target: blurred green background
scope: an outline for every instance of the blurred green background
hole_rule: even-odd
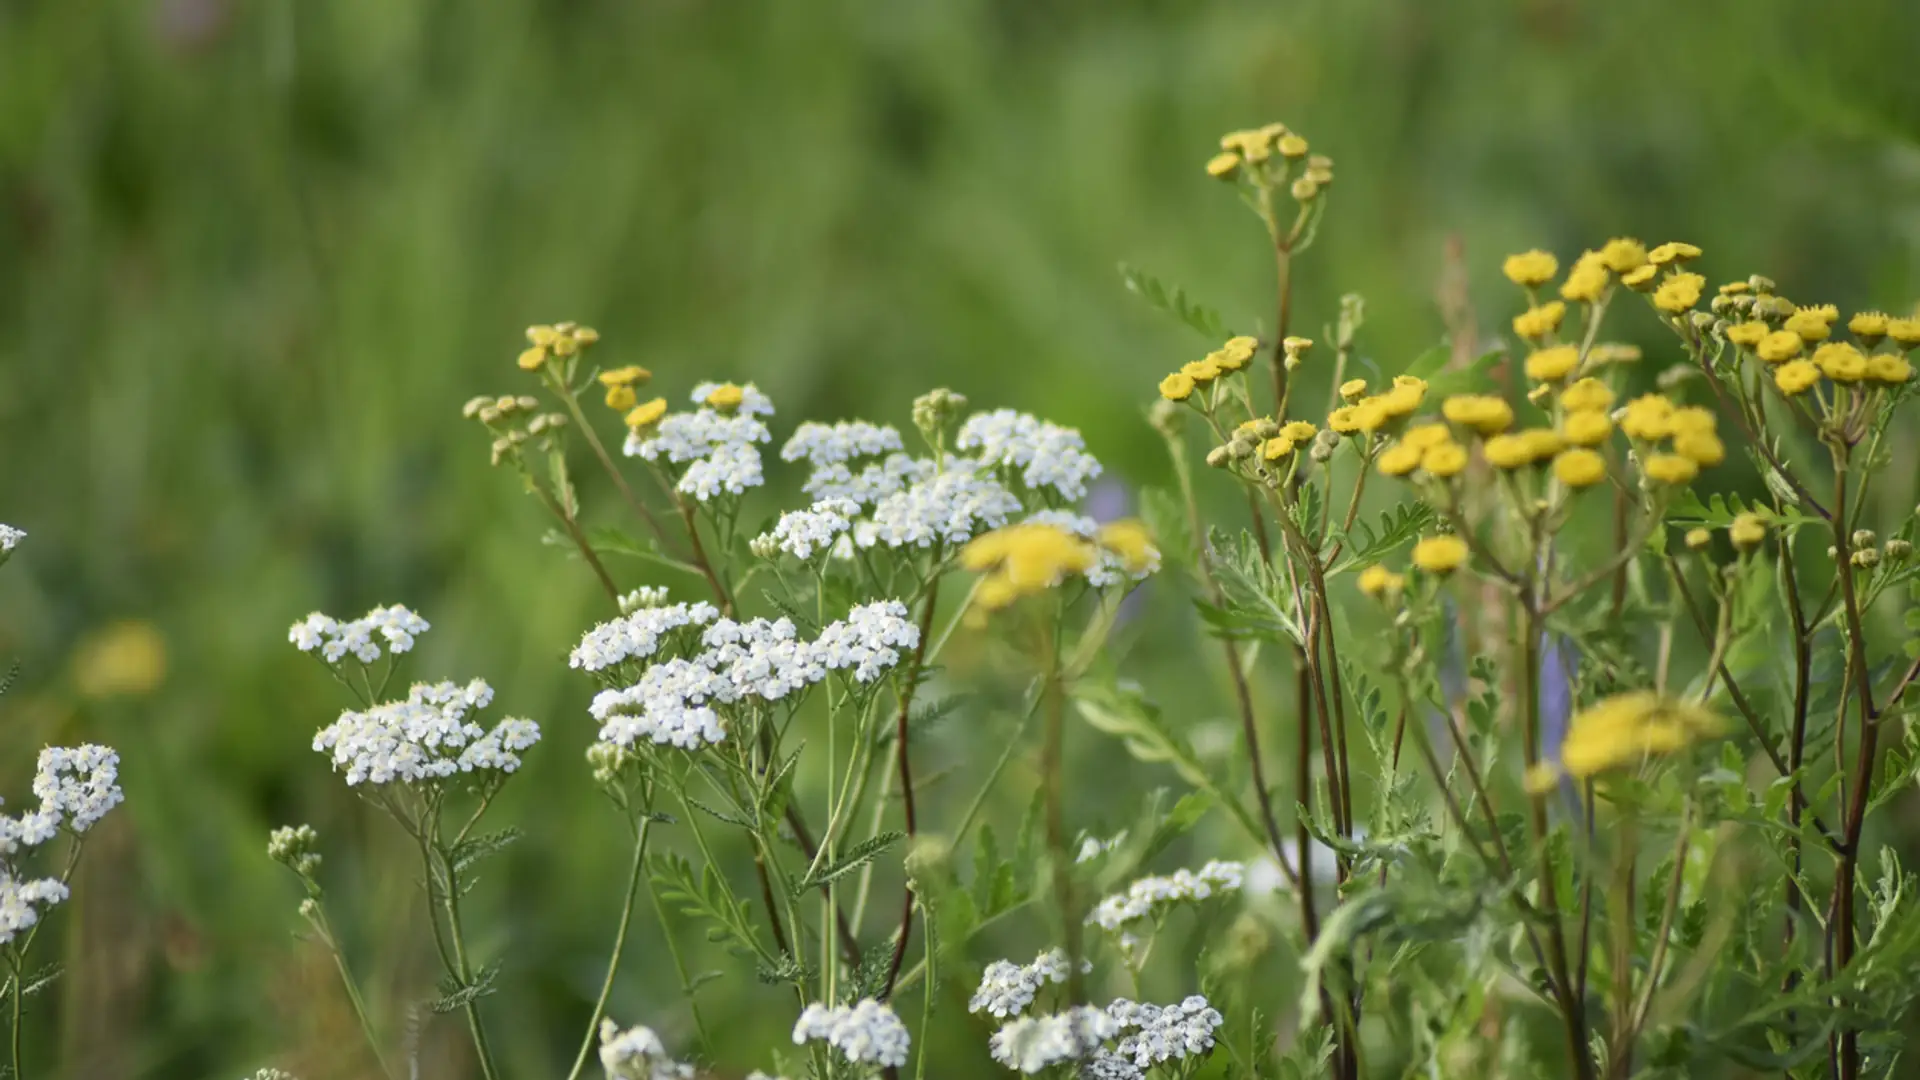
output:
[[[56,917],[68,975],[29,1015],[35,1060],[75,1077],[220,1077],[274,1061],[314,1078],[357,1075],[351,1026],[323,955],[294,938],[295,885],[262,852],[272,824],[313,821],[356,958],[391,1016],[431,992],[410,870],[389,826],[348,796],[307,744],[341,704],[323,671],[285,645],[285,626],[314,607],[345,615],[404,601],[434,621],[411,672],[492,680],[505,710],[541,718],[550,735],[500,814],[532,834],[482,888],[486,952],[507,956],[505,991],[493,1001],[512,1075],[552,1075],[592,1000],[624,870],[619,823],[584,779],[587,684],[566,670],[563,652],[604,603],[581,567],[538,541],[547,525],[457,410],[468,395],[520,388],[512,361],[526,323],[576,317],[602,330],[601,362],[646,364],[675,399],[701,377],[754,379],[780,403],[779,436],[802,417],[868,416],[904,424],[908,399],[936,383],[1078,426],[1117,477],[1162,481],[1162,452],[1139,416],[1157,376],[1207,346],[1121,288],[1121,259],[1182,284],[1244,330],[1269,317],[1271,267],[1257,223],[1200,169],[1222,131],[1281,118],[1338,162],[1329,218],[1299,280],[1305,332],[1316,332],[1345,290],[1368,294],[1367,353],[1391,372],[1470,311],[1491,340],[1513,309],[1498,257],[1535,244],[1570,257],[1616,233],[1700,243],[1715,278],[1765,270],[1793,297],[1905,310],[1920,293],[1920,7],[1904,0],[1241,2],[970,0],[787,3],[582,0],[145,0],[90,4],[0,0],[0,517],[31,536],[0,576],[0,656],[19,656],[25,674],[0,707],[0,788],[19,805],[40,744],[92,738],[120,747],[129,802],[92,847],[76,902]],[[1180,597],[1167,591],[1136,670],[1200,725],[1224,707]],[[684,1014],[645,921],[615,1012],[684,1037]],[[759,986],[709,989],[709,1021],[778,1039],[791,1019]],[[1123,820],[1138,792],[1103,782],[1072,810],[1078,826]],[[428,1076],[451,1075],[458,1032],[444,1020],[424,1027]],[[987,739],[952,726],[925,753],[933,769],[965,759]],[[1083,745],[1139,787],[1169,778]],[[588,480],[589,518],[615,516],[606,485]]]

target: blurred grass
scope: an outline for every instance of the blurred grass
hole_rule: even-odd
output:
[[[1164,467],[1138,412],[1155,378],[1201,344],[1124,294],[1113,266],[1122,259],[1184,285],[1246,329],[1269,317],[1270,271],[1256,225],[1198,169],[1223,129],[1284,118],[1339,163],[1330,218],[1299,282],[1310,329],[1351,289],[1370,297],[1367,349],[1386,372],[1440,338],[1437,287],[1457,237],[1483,334],[1502,331],[1512,298],[1496,278],[1500,254],[1540,244],[1568,257],[1614,233],[1702,243],[1711,275],[1769,272],[1791,296],[1894,308],[1920,296],[1920,86],[1909,70],[1920,10],[1899,0],[1741,3],[1319,0],[1289,4],[979,0],[804,4],[495,0],[485,4],[197,0],[72,4],[0,0],[0,513],[32,536],[0,577],[0,655],[19,655],[27,674],[5,704],[0,789],[21,793],[31,751],[50,739],[102,738],[122,748],[129,806],[89,861],[60,1006],[35,1009],[39,1050],[67,1043],[71,1075],[219,1076],[288,1051],[309,1076],[353,1075],[334,1051],[349,1035],[323,961],[291,939],[293,889],[262,856],[266,828],[289,819],[316,823],[359,961],[395,1013],[427,990],[407,875],[351,853],[401,854],[305,747],[338,704],[325,679],[282,644],[285,624],[314,607],[346,613],[401,600],[436,623],[411,671],[493,680],[507,709],[541,718],[551,734],[503,815],[534,833],[482,900],[507,930],[506,1055],[527,1076],[550,1073],[592,991],[622,869],[617,824],[583,782],[584,686],[556,660],[599,610],[589,577],[537,540],[545,525],[456,412],[469,394],[517,387],[510,361],[526,323],[576,317],[602,329],[606,357],[650,365],[672,395],[704,376],[754,378],[781,403],[781,422],[859,414],[903,422],[906,400],[935,383],[1078,425],[1118,475],[1153,483]],[[124,618],[154,627],[166,649],[161,683],[92,696],[71,658],[90,636]],[[615,1004],[682,1034],[673,984],[646,934]],[[1181,687],[1203,668],[1191,623],[1175,618],[1147,636],[1140,671],[1154,686]],[[709,991],[709,1019],[779,1035],[758,989]],[[1121,821],[1136,796],[1109,784],[1074,811],[1081,824]],[[928,756],[964,757],[979,733],[949,730]],[[1089,748],[1141,786],[1165,779]]]

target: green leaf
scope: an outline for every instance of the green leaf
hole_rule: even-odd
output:
[[[522,837],[521,830],[514,828],[508,828],[498,832],[472,837],[455,846],[448,854],[456,875],[463,873],[472,866],[493,855],[500,853]]]
[[[1376,526],[1359,519],[1345,535],[1347,543],[1345,555],[1328,571],[1330,576],[1375,563],[1426,532],[1438,517],[1433,507],[1421,502],[1405,502],[1396,504],[1379,515]]]
[[[1442,371],[1452,355],[1452,346],[1444,342],[1430,347],[1419,355],[1401,373],[1407,376],[1431,381],[1432,378]]]
[[[1194,791],[1181,796],[1170,810],[1156,822],[1138,857],[1139,863],[1144,864],[1165,849],[1175,840],[1191,830],[1215,804],[1214,796],[1204,791]]]
[[[1217,345],[1229,336],[1217,312],[1192,300],[1179,285],[1169,285],[1156,278],[1125,263],[1120,263],[1119,271],[1126,288],[1155,308],[1171,315]]]
[[[586,531],[588,543],[597,553],[627,556],[684,573],[702,575],[698,567],[667,555],[661,551],[657,542],[651,539],[641,540],[616,527],[608,526],[597,526]],[[572,540],[556,530],[548,532],[547,542],[559,546],[572,547]]]
[[[812,889],[822,887],[869,863],[903,839],[906,834],[896,831],[882,833],[856,844],[836,860],[815,870],[793,886],[793,893],[796,897]]]
[[[1440,371],[1429,380],[1428,399],[1440,399],[1457,394],[1488,391],[1493,385],[1491,370],[1508,357],[1503,347],[1485,353],[1461,368]]]

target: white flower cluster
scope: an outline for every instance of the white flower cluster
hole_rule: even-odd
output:
[[[793,462],[805,459],[817,469],[824,466],[845,464],[858,458],[875,457],[903,450],[901,434],[891,426],[874,424],[863,420],[844,420],[830,425],[811,421],[800,424],[781,450],[782,461]]]
[[[649,659],[657,652],[663,639],[684,628],[709,624],[719,617],[719,611],[710,603],[700,602],[689,605],[683,603],[664,606],[642,606],[619,618],[598,624],[584,635],[569,657],[570,667],[597,673],[628,661]]]
[[[757,545],[764,545],[768,551],[784,552],[804,562],[812,558],[816,553],[828,551],[851,528],[852,520],[861,510],[860,504],[850,499],[831,497],[822,499],[808,509],[788,511],[782,514],[774,529],[753,541]]]
[[[1057,948],[1040,955],[1030,965],[1020,966],[1004,959],[995,961],[987,966],[978,989],[969,1002],[969,1013],[985,1012],[997,1018],[1017,1017],[1024,1013],[1044,985],[1050,982],[1058,984],[1066,982],[1070,972],[1068,959],[1064,951]]]
[[[844,620],[828,624],[813,644],[817,660],[831,671],[852,668],[857,681],[868,684],[899,663],[901,649],[914,649],[920,642],[920,630],[910,621],[907,607],[898,600],[884,600],[853,607]]]
[[[887,1005],[865,998],[854,1006],[811,1004],[802,1012],[793,1030],[792,1039],[797,1046],[813,1040],[825,1041],[851,1063],[898,1067],[906,1064],[911,1040],[906,1027]]]
[[[1020,470],[1021,480],[1028,489],[1051,488],[1065,499],[1077,500],[1085,496],[1088,482],[1101,474],[1101,464],[1086,451],[1083,437],[1076,431],[1007,408],[972,415],[960,428],[955,444],[961,450],[977,450],[982,465]]]
[[[1089,584],[1097,588],[1103,588],[1129,581],[1141,581],[1159,571],[1161,555],[1157,547],[1149,547],[1145,564],[1138,571],[1130,570],[1123,559],[1114,553],[1096,544],[1097,558],[1084,575]],[[1062,510],[1042,510],[1026,519],[1028,523],[1050,525],[1089,542],[1096,541],[1100,526],[1093,518]]]
[[[45,909],[67,900],[69,889],[59,878],[31,878],[21,869],[17,857],[53,839],[63,823],[74,833],[84,833],[124,799],[117,781],[118,754],[102,745],[87,744],[71,748],[47,747],[39,753],[32,789],[40,801],[39,808],[16,817],[0,814],[0,946],[12,942],[18,934],[36,925]]]
[[[693,1067],[673,1061],[655,1032],[644,1026],[635,1026],[624,1031],[611,1019],[603,1019],[601,1023],[599,1057],[608,1080],[691,1080],[696,1075]]]
[[[1205,1056],[1215,1044],[1215,1031],[1224,1023],[1222,1015],[1203,996],[1191,995],[1178,1004],[1159,1006],[1120,999],[1109,1005],[1107,1012],[1119,1027],[1130,1032],[1116,1047],[1117,1056],[1143,1071],[1168,1061]]]
[[[1079,1080],[1143,1080],[1145,1073],[1130,1061],[1111,1050],[1103,1049],[1082,1064],[1079,1074]]]
[[[0,524],[0,553],[9,553],[28,535],[25,531],[9,525]]]
[[[351,653],[361,664],[372,664],[382,656],[380,645],[375,641],[376,635],[385,642],[388,654],[399,655],[412,650],[416,637],[431,629],[427,621],[404,606],[376,607],[360,619],[344,622],[316,611],[291,626],[288,639],[300,652],[311,653],[317,650],[328,664],[335,664]]]
[[[364,712],[344,711],[336,722],[317,732],[312,749],[330,757],[336,771],[344,772],[348,785],[432,781],[478,770],[516,771],[521,761],[517,753],[534,745],[541,735],[534,721],[509,717],[488,731],[470,719],[469,714],[490,704],[493,691],[483,680],[475,679],[463,687],[449,681],[413,685],[406,700],[379,704]]]
[[[1037,1073],[1056,1065],[1080,1061],[1101,1050],[1104,1044],[1121,1032],[1120,1022],[1097,1007],[1081,1005],[1062,1013],[1022,1018],[1005,1025],[990,1038],[989,1050],[995,1062],[1025,1074]]]
[[[622,614],[630,614],[640,609],[665,606],[668,602],[669,590],[665,587],[654,587],[642,586],[618,598],[618,605]]]
[[[40,816],[52,814],[75,832],[85,832],[124,800],[123,793],[117,781],[118,754],[111,749],[94,743],[72,748],[46,747],[39,753],[32,790],[41,801]]]
[[[773,414],[772,401],[750,384],[742,388],[742,405],[726,414],[707,406],[692,412],[670,414],[649,431],[632,430],[623,448],[625,454],[684,467],[675,489],[704,503],[722,494],[737,495],[764,483],[763,467],[757,443],[770,442],[771,434],[759,417]],[[703,383],[694,390],[694,402],[704,402],[719,384]]]
[[[0,868],[0,944],[12,943],[16,936],[37,924],[44,909],[65,901],[69,894],[68,886],[56,878],[30,879],[18,877],[4,868]]]
[[[297,1080],[293,1075],[277,1068],[265,1067],[258,1070],[245,1080]]]
[[[1126,923],[1149,916],[1166,907],[1183,902],[1199,902],[1220,893],[1239,891],[1243,885],[1245,869],[1243,863],[1217,860],[1207,864],[1197,872],[1182,869],[1169,876],[1150,876],[1135,880],[1125,892],[1111,895],[1103,899],[1088,917],[1087,922],[1098,925],[1109,931],[1119,931]]]
[[[980,533],[1003,526],[1022,509],[1021,501],[990,476],[977,473],[973,463],[964,459],[950,459],[941,472],[879,499],[869,522],[862,523],[855,531],[856,542],[863,547],[882,545],[891,548],[911,547],[928,548],[937,543],[960,545]]]
[[[802,641],[791,619],[738,621],[720,618],[705,629],[700,642],[706,651],[690,658],[675,658],[650,666],[633,686],[598,693],[589,709],[601,726],[599,740],[626,749],[642,741],[691,749],[723,741],[727,728],[717,708],[747,702],[773,702],[821,681],[830,670],[850,670],[857,681],[871,682],[900,661],[900,650],[917,646],[920,633],[900,601],[879,601],[853,608],[846,619],[828,624],[813,642]]]
[[[816,466],[802,488],[804,493],[816,499],[843,498],[864,506],[873,506],[885,497],[903,491],[910,485],[926,481],[937,472],[936,464],[930,459],[917,458],[903,452],[888,454],[884,460],[864,465],[857,473],[846,463],[835,462]]]

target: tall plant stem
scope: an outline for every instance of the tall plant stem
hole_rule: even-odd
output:
[[[550,388],[560,397],[595,456],[627,504],[645,523],[662,545],[667,544],[667,536],[663,526],[648,506],[637,497],[612,459],[580,406],[577,396],[550,364],[546,370]]]
[[[616,934],[603,983],[590,1016],[580,1048],[567,1080],[577,1080],[588,1060],[600,1021],[603,1016],[620,966],[640,884],[644,872],[645,854],[653,821],[651,813],[642,816],[637,827],[632,860]]]
[[[1069,965],[1068,995],[1071,1005],[1084,1002],[1084,975],[1081,969],[1084,955],[1081,920],[1075,899],[1071,863],[1068,857],[1064,817],[1065,784],[1064,775],[1065,688],[1061,679],[1059,630],[1057,615],[1048,630],[1046,677],[1043,692],[1045,699],[1045,723],[1041,765],[1044,800],[1045,832]]]
[[[1846,808],[1833,895],[1834,918],[1830,930],[1830,947],[1835,973],[1844,972],[1854,957],[1856,929],[1855,894],[1860,839],[1876,766],[1878,731],[1860,609],[1852,568],[1852,540],[1847,528],[1847,449],[1837,443],[1832,450],[1834,463],[1833,534],[1848,642],[1848,666],[1857,700],[1860,731],[1850,799]],[[1858,1080],[1861,1067],[1857,1030],[1843,1025],[1838,1036],[1838,1063],[1840,1080]]]
[[[910,712],[924,662],[937,602],[940,577],[935,576],[929,583],[916,643],[905,686],[900,690],[895,728],[897,769],[901,788],[906,832],[910,843],[917,834],[917,812],[911,769],[910,740]],[[890,997],[903,963],[912,927],[915,899],[911,886],[903,884],[902,912],[891,959],[880,999],[885,1001]]]
[[[457,977],[463,990],[470,988],[473,975],[467,951],[459,904],[459,884],[451,857],[441,853],[446,877],[441,899],[446,913]],[[497,1080],[499,1074],[485,1029],[479,1013],[477,999],[470,996],[462,1005],[484,1078],[488,1080]]]

